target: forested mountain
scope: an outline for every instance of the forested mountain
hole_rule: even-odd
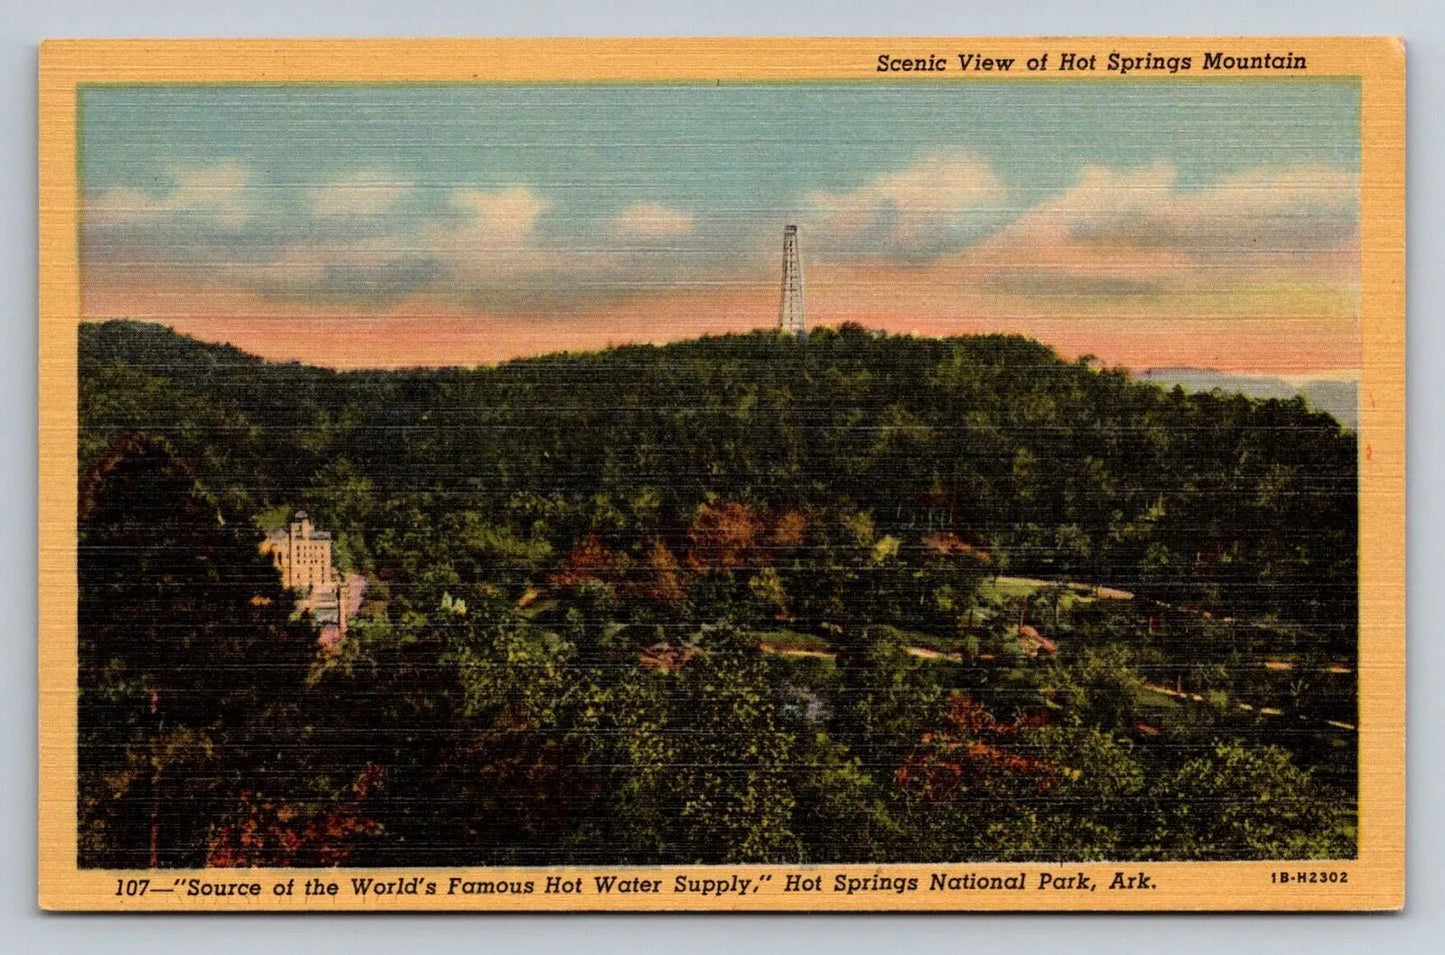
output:
[[[715,498],[767,509],[844,509],[867,512],[882,533],[943,529],[1007,558],[1014,572],[1082,577],[1229,612],[1267,613],[1323,625],[1353,619],[1356,529],[1356,442],[1327,415],[1309,412],[1300,401],[1255,401],[1236,395],[1166,391],[1084,363],[1064,363],[1047,347],[1019,337],[920,339],[872,334],[858,328],[816,330],[806,346],[768,333],[532,359],[487,369],[342,374],[304,366],[267,364],[226,346],[203,345],[155,326],[117,322],[84,326],[81,349],[83,471],[118,435],[137,429],[165,436],[207,485],[249,510],[305,501],[334,524],[349,523],[327,507],[348,483],[367,483],[373,503],[423,493],[561,545],[575,541],[579,527],[687,526],[697,506]]]
[[[236,763],[215,767],[209,825],[149,837],[167,863],[446,863],[1021,858],[1234,858],[1349,853],[1353,736],[1322,728],[1353,724],[1357,525],[1355,436],[1304,403],[1165,389],[1015,337],[912,338],[848,327],[814,330],[805,342],[765,332],[515,361],[491,368],[347,373],[264,361],[148,324],[83,325],[80,333],[82,700],[100,698],[133,735],[87,752],[104,728],[82,706],[82,861],[102,865],[135,856],[136,817],[159,784],[124,761],[241,733]],[[131,518],[184,548],[229,548],[209,566],[246,564],[245,533],[300,507],[335,534],[343,568],[367,576],[370,598],[342,651],[268,669],[248,704],[158,726],[167,680],[139,663],[152,632],[108,619],[119,592],[186,627],[206,600],[175,601],[149,574],[156,563],[114,563],[141,531],[112,519],[120,499],[140,509]],[[297,739],[281,767],[249,727],[264,714]],[[158,496],[183,497],[186,533],[174,534]],[[275,641],[305,645],[292,620],[266,620]],[[285,603],[247,583],[248,607]],[[1227,777],[1236,806],[1208,787]]]

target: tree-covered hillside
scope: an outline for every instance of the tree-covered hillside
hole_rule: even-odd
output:
[[[344,373],[267,361],[135,322],[81,327],[82,861],[107,866],[148,850],[167,864],[438,863],[1271,857],[1351,853],[1357,518],[1355,437],[1303,403],[1165,390],[1017,337],[910,338],[849,327],[814,330],[806,341],[765,333],[520,360],[492,368]],[[147,664],[157,633],[196,627],[239,606],[226,580],[166,577],[158,561],[115,561],[149,531],[191,551],[216,549],[208,568],[247,565],[247,532],[301,507],[334,533],[342,568],[366,576],[368,600],[339,652],[281,655],[188,723],[159,723],[174,681]],[[146,802],[200,747],[213,763],[201,820],[165,832]],[[124,591],[129,614],[165,618],[132,628],[107,617]],[[269,761],[256,719],[292,740]],[[295,646],[294,621],[265,619],[275,640]],[[285,603],[246,582],[245,607]],[[204,658],[205,629],[186,649]],[[130,735],[105,734],[123,716]]]
[[[1237,395],[1172,393],[1081,362],[1066,363],[1038,342],[1004,335],[943,340],[876,335],[855,327],[816,330],[806,345],[768,333],[532,359],[486,369],[348,374],[261,362],[225,346],[203,345],[155,326],[116,322],[84,326],[81,349],[83,471],[118,435],[138,430],[165,436],[207,484],[249,510],[305,501],[330,522],[344,526],[345,486],[366,483],[373,502],[422,493],[565,546],[580,532],[686,526],[698,506],[715,498],[767,509],[844,509],[868,513],[881,533],[946,530],[1005,559],[1015,573],[1080,576],[1167,599],[1333,627],[1353,619],[1356,536],[1356,441],[1331,418],[1294,401],[1255,401]]]

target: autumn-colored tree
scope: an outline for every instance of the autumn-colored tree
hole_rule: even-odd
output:
[[[808,516],[798,509],[791,509],[778,516],[769,537],[769,545],[778,550],[789,550],[799,547],[804,542],[808,524]]]
[[[896,851],[899,859],[943,859],[951,857],[1005,860],[1048,860],[1117,858],[1137,851],[1131,844],[1138,827],[1130,808],[1143,784],[1143,772],[1125,746],[1106,734],[1090,729],[1049,726],[1043,714],[1012,722],[1000,721],[965,693],[951,694],[936,729],[924,734],[917,749],[899,769],[895,778],[906,799],[898,813],[908,823]]]
[[[264,799],[249,791],[242,792],[233,820],[222,825],[211,837],[205,863],[208,867],[313,867],[343,865],[348,862],[358,840],[376,835],[382,827],[366,814],[365,801],[383,781],[384,773],[380,767],[369,764],[352,784],[350,796],[339,804],[305,805]]]
[[[550,576],[548,582],[555,587],[572,587],[587,583],[600,583],[612,588],[624,576],[630,566],[630,562],[626,557],[609,549],[599,535],[591,534],[567,554],[558,570]]]
[[[701,573],[730,570],[753,565],[759,558],[757,547],[764,531],[763,523],[755,512],[744,503],[709,501],[699,506],[688,532],[691,547],[688,556],[689,567]]]
[[[1021,723],[1002,723],[965,693],[954,692],[946,701],[938,730],[923,733],[918,748],[896,772],[895,779],[898,785],[921,799],[938,802],[950,801],[964,794],[1015,784],[1022,777],[1032,777],[1039,792],[1049,791],[1057,776],[1056,768],[1016,746]]]
[[[686,590],[684,572],[678,560],[662,541],[654,539],[647,548],[646,558],[637,569],[638,583],[631,588],[633,592],[638,593],[646,600],[663,605],[675,605],[686,599]]]

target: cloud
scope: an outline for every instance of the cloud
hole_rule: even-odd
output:
[[[610,217],[594,218],[526,182],[454,188],[437,203],[383,171],[367,170],[322,182],[260,183],[234,163],[175,171],[164,194],[119,188],[88,196],[84,260],[121,276],[141,268],[194,281],[224,281],[278,300],[385,305],[417,294],[501,313],[578,314],[624,302],[776,284],[782,224],[799,223],[813,302],[865,300],[869,308],[937,311],[949,302],[1014,316],[1040,309],[1085,317],[1110,312],[1141,321],[1179,315],[1265,317],[1280,313],[1286,301],[1350,318],[1358,285],[1358,176],[1344,169],[1302,164],[1255,167],[1211,182],[1184,182],[1174,166],[1082,167],[1071,186],[1026,208],[987,163],[969,152],[928,155],[849,189],[795,193],[767,217],[694,213],[652,201],[639,202]],[[898,296],[909,287],[920,290],[921,300],[905,307]]]
[[[269,294],[291,298],[310,298],[378,304],[392,302],[425,288],[439,275],[440,269],[432,251],[395,236],[372,236],[349,241],[296,243],[282,250],[271,260],[260,263],[218,264],[214,277]]]
[[[1178,184],[1177,169],[1165,163],[1117,172],[1100,166],[1084,166],[1077,183],[1059,198],[1038,204],[998,234],[998,243],[1073,241],[1136,247],[1172,247],[1184,251],[1244,249],[1254,246],[1266,251],[1336,244],[1353,233],[1358,218],[1358,176],[1321,165],[1253,168],[1205,188],[1183,189]]]
[[[907,168],[881,176],[853,191],[813,191],[805,194],[809,232],[819,237],[822,254],[839,258],[864,255],[932,257],[957,249],[997,222],[1004,213],[1007,188],[986,161],[972,153],[963,152],[928,155]]]
[[[1036,268],[1013,270],[993,275],[987,280],[988,287],[994,290],[1032,295],[1048,295],[1077,300],[1153,296],[1161,292],[1162,282],[1108,274],[1103,270],[1088,272],[1077,270],[1062,270],[1050,271]]]
[[[528,185],[514,185],[492,190],[471,188],[453,190],[447,219],[418,229],[411,240],[413,247],[430,257],[445,293],[467,300],[505,308],[523,307],[537,295],[554,296],[565,293],[568,283],[553,281],[561,266],[568,265],[568,249],[546,245],[538,222],[552,205]]]
[[[312,188],[309,192],[312,213],[321,218],[374,216],[393,210],[413,188],[411,183],[397,180],[377,171],[362,171]]]
[[[86,198],[84,210],[87,223],[99,227],[145,226],[165,222],[213,225],[231,228],[242,226],[254,216],[250,171],[236,163],[222,163],[215,166],[174,170],[171,190],[158,197],[136,189],[120,188],[103,191]]]
[[[527,186],[513,186],[497,190],[459,189],[452,193],[452,206],[469,215],[459,227],[449,230],[459,243],[470,244],[473,248],[494,249],[516,249],[527,244],[531,239],[538,216],[549,208],[549,204]]]
[[[692,214],[667,207],[657,202],[644,202],[632,206],[610,221],[611,230],[623,237],[646,238],[672,237],[692,233],[696,220]]]
[[[1110,289],[1118,296],[1156,294],[1167,287],[1263,283],[1310,275],[1337,284],[1357,279],[1358,176],[1340,169],[1310,165],[1253,168],[1202,187],[1182,187],[1175,167],[1163,163],[1123,170],[1084,166],[1075,185],[1058,197],[1037,204],[991,236],[968,256],[970,263],[992,270],[987,280],[1001,289],[1042,295],[1103,294]]]

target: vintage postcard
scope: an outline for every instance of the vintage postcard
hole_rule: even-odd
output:
[[[1392,38],[1089,38],[49,42],[40,53],[40,904],[82,910],[927,910],[1392,909],[1404,904],[1404,49]]]

